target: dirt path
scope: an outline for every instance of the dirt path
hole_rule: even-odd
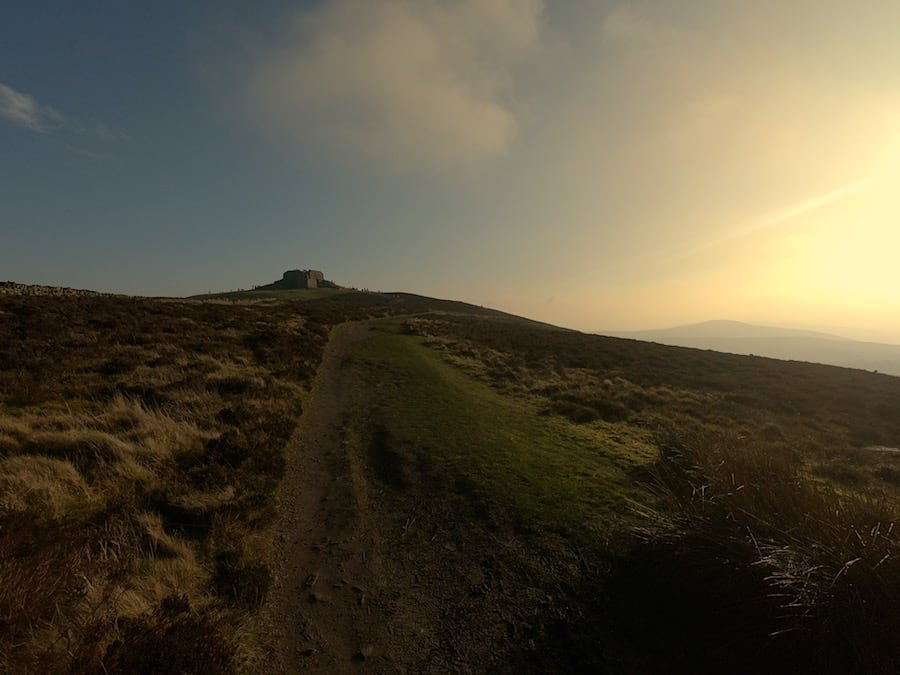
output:
[[[342,367],[351,345],[364,339],[369,327],[364,323],[345,324],[334,329],[298,429],[290,443],[285,476],[279,494],[280,512],[275,541],[274,583],[270,593],[270,617],[277,634],[276,662],[270,665],[281,672],[396,672],[386,645],[390,644],[390,628],[379,602],[380,577],[376,551],[378,536],[371,525],[347,449],[346,427],[352,413]]]
[[[506,429],[530,428],[534,421],[486,390],[483,383],[469,382],[389,324],[376,321],[340,325],[333,331],[298,428],[288,447],[286,472],[279,493],[279,510],[267,620],[273,631],[266,641],[277,645],[271,660],[255,670],[280,673],[513,672],[580,671],[565,664],[593,664],[595,637],[568,638],[569,621],[579,631],[593,631],[584,599],[595,596],[595,585],[581,553],[538,525],[521,522],[501,494],[493,496],[480,486],[476,465],[459,457],[497,447],[493,424]],[[516,486],[514,472],[507,483]]]

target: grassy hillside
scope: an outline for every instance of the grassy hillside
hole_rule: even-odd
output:
[[[411,322],[393,318],[373,324],[378,334],[358,349],[352,365],[360,367],[359,387],[369,394],[369,412],[364,425],[373,435],[368,450],[381,479],[400,487],[420,480],[447,480],[449,476],[459,477],[472,491],[472,500],[491,500],[489,511],[506,508],[530,525],[555,530],[581,543],[594,542],[610,530],[610,524],[622,516],[622,501],[636,496],[629,473],[650,460],[654,453],[642,431],[596,425],[589,427],[541,415],[540,408],[530,400],[505,396],[487,383],[453,366],[422,340],[404,333]],[[371,400],[373,388],[378,394]]]
[[[633,464],[629,474],[645,490],[630,511],[638,520],[615,532],[618,542],[597,555],[610,565],[594,586],[609,622],[595,641],[609,640],[603,658],[626,672],[759,672],[760,668],[814,672],[894,672],[900,665],[896,617],[900,608],[900,543],[893,529],[898,516],[898,455],[869,445],[900,446],[900,379],[858,371],[710,353],[538,328],[504,321],[435,314],[409,320],[407,329],[463,371],[490,384],[507,398],[529,403],[546,415],[561,417],[586,429],[655,446],[655,461]],[[621,494],[620,513],[629,510]]]
[[[0,671],[23,672],[235,671],[258,664],[268,646],[257,617],[269,590],[276,488],[284,470],[284,455],[332,328],[349,320],[367,321],[368,334],[342,362],[351,414],[343,419],[348,455],[373,527],[383,534],[384,610],[411,645],[410,667],[505,671],[580,670],[623,672],[895,671],[900,663],[896,617],[900,612],[900,545],[895,534],[900,455],[883,449],[900,447],[900,379],[858,371],[722,354],[579,334],[461,303],[401,294],[296,292],[204,301],[144,300],[115,297],[0,297]]]

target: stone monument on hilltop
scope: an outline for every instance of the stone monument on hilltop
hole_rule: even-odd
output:
[[[281,282],[276,282],[273,285],[286,289],[313,289],[322,287],[325,280],[323,272],[315,270],[290,270],[284,272]]]

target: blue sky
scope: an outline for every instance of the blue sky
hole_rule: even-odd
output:
[[[459,298],[579,328],[644,328],[722,318],[821,328],[869,339],[900,340],[900,287],[888,254],[897,242],[894,179],[900,177],[900,50],[895,46],[900,13],[896,3],[873,0],[845,9],[811,1],[651,0],[543,3],[536,0],[326,0],[305,3],[269,2],[8,2],[0,26],[0,278],[141,294],[183,295],[266,283],[290,267],[316,267],[341,284]]]

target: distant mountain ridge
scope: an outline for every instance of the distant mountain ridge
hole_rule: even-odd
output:
[[[599,334],[676,346],[690,347],[729,353],[762,356],[786,360],[804,361],[880,372],[900,376],[900,345],[858,341],[822,332],[756,325],[735,321],[714,320],[700,323],[659,330],[621,331],[600,331]]]
[[[728,320],[712,320],[699,323],[658,330],[619,332],[615,335],[637,335],[641,334],[666,335],[674,337],[698,337],[714,339],[751,338],[764,338],[801,337],[845,341],[849,339],[836,335],[815,331],[758,325]]]

